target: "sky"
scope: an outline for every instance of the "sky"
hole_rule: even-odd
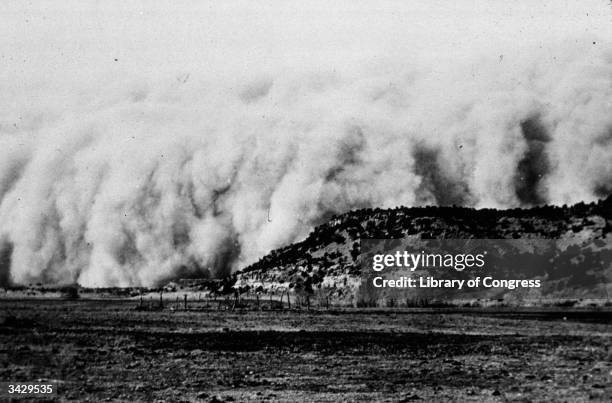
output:
[[[37,1],[3,1],[0,5],[0,55],[3,78],[27,80],[38,79],[50,80],[108,72],[112,74],[131,72],[143,75],[158,75],[167,72],[195,70],[220,75],[228,72],[293,68],[301,65],[342,67],[363,59],[384,58],[400,54],[408,58],[426,55],[472,55],[476,50],[503,54],[507,47],[546,46],[555,38],[584,36],[585,40],[601,40],[612,37],[612,7],[605,1],[408,1],[187,1],[68,1],[59,2]]]

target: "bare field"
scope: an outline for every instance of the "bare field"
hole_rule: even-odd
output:
[[[282,311],[135,311],[135,301],[85,300],[0,300],[0,380],[13,381],[49,380],[58,383],[58,398],[63,401],[288,401],[609,401],[612,397],[612,311],[517,311],[460,310],[440,312],[433,310],[359,310],[310,312]]]

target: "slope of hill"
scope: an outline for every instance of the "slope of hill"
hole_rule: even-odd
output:
[[[566,244],[587,248],[596,240],[604,240],[606,245],[610,244],[612,228],[612,196],[594,203],[581,203],[571,206],[546,206],[523,209],[498,210],[451,207],[428,207],[384,209],[362,209],[334,217],[328,222],[315,228],[305,240],[276,250],[234,275],[236,288],[265,291],[289,290],[299,294],[311,294],[323,293],[339,298],[350,299],[355,303],[361,280],[361,270],[358,262],[361,239],[402,238],[409,236],[424,239],[493,239],[544,238],[564,240]],[[612,280],[609,265],[594,276],[607,287]]]

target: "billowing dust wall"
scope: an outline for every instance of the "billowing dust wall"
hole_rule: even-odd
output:
[[[336,213],[362,207],[435,204],[498,208],[591,200],[612,192],[612,48],[603,25],[612,16],[605,2],[578,2],[562,9],[563,15],[548,16],[555,2],[536,6],[510,6],[510,11],[463,9],[436,3],[387,2],[371,11],[373,2],[339,2],[324,11],[318,3],[287,8],[281,3],[259,9],[244,2],[239,10],[214,3],[215,16],[203,9],[166,17],[159,2],[149,7],[129,5],[127,9],[77,4],[49,13],[68,14],[66,26],[43,19],[45,10],[12,10],[3,36],[5,68],[0,77],[0,280],[16,282],[78,282],[84,285],[150,285],[174,276],[221,275],[252,261],[274,248],[304,237],[312,227]],[[349,24],[341,18],[345,12],[355,13]]]

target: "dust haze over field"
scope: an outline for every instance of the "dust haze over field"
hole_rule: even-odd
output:
[[[387,2],[226,4],[212,2],[174,10],[169,3],[77,3],[61,5],[6,3],[1,14],[0,125],[0,278],[17,283],[37,281],[102,286],[151,285],[170,277],[203,274],[221,275],[257,259],[271,249],[303,238],[311,228],[333,214],[361,207],[436,204],[502,208],[547,203],[561,204],[592,200],[612,193],[612,43],[612,11],[606,2],[553,2],[534,5],[529,2],[495,5]]]

